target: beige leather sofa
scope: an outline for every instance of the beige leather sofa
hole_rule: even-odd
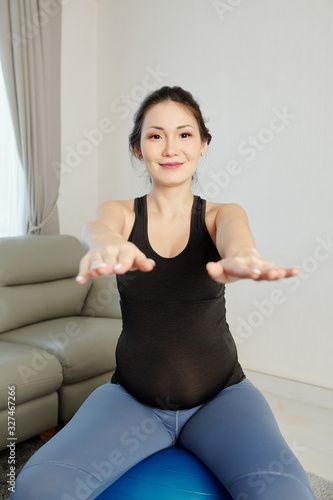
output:
[[[6,448],[8,433],[8,415],[10,424],[15,420],[15,436],[19,442],[52,428],[62,421],[70,419],[90,393],[98,386],[109,381],[115,368],[115,346],[121,331],[121,314],[115,277],[104,277],[92,280],[84,285],[77,284],[75,280],[83,252],[79,240],[72,236],[62,235],[58,236],[35,236],[0,238],[0,450]],[[7,391],[15,386],[15,414],[12,413],[13,401]]]

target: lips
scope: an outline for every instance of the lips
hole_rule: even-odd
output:
[[[179,167],[184,163],[174,162],[167,162],[169,163],[160,164],[160,166],[165,167],[163,168],[174,169]]]

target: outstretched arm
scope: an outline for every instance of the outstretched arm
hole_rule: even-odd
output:
[[[272,262],[265,260],[261,258],[256,248],[254,240],[249,227],[248,218],[243,208],[237,204],[228,204],[220,208],[217,213],[216,220],[216,246],[220,254],[223,258],[217,262],[207,264],[207,270],[210,276],[215,280],[221,283],[228,283],[236,281],[240,279],[248,278],[256,280],[276,280],[288,277],[295,276],[299,270],[298,268],[288,268],[280,267]]]
[[[91,277],[96,277],[104,275],[109,275],[113,273],[119,274],[123,274],[129,270],[134,270],[138,269],[144,272],[150,271],[154,268],[155,264],[152,260],[147,258],[133,243],[129,242],[123,238],[122,233],[124,225],[124,215],[123,208],[120,202],[114,201],[109,201],[102,204],[98,209],[94,220],[87,223],[84,227],[82,233],[82,242],[87,252],[81,260],[79,273],[76,279],[79,284],[83,284]]]

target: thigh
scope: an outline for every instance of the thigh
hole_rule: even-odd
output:
[[[282,435],[272,411],[263,395],[247,378],[243,381],[225,389],[193,415],[183,428],[179,438],[179,444],[192,452],[212,470],[236,500],[251,500],[267,498],[271,500],[295,500],[313,500],[313,495],[306,474],[301,465]]]
[[[100,387],[92,393],[67,425],[38,451],[27,463],[16,480],[16,491],[10,498],[14,500],[60,500],[93,499],[127,470],[148,456],[172,444],[172,438],[159,418],[147,407],[128,394],[122,386],[109,383]]]

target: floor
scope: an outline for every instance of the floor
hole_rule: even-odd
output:
[[[283,435],[303,466],[305,470],[327,479],[333,482],[333,391],[287,380],[251,371],[244,370],[248,378],[262,391],[269,403],[277,420]]]

